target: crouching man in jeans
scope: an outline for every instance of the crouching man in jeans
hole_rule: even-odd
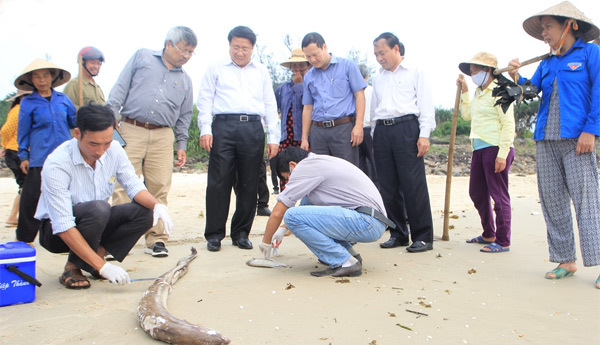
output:
[[[59,279],[60,283],[71,289],[83,289],[91,287],[81,268],[97,278],[106,278],[112,283],[123,285],[130,282],[128,274],[123,268],[106,262],[103,257],[109,252],[120,263],[142,235],[161,218],[167,232],[171,232],[173,225],[166,206],[158,202],[146,189],[138,177],[125,152],[118,142],[113,141],[114,116],[111,110],[103,105],[82,106],[77,113],[77,126],[74,130],[74,138],[62,144],[47,158],[42,171],[41,195],[35,217],[41,221],[40,244],[52,253],[70,252],[63,273]],[[112,207],[108,202],[117,181],[121,184],[133,202]]]
[[[381,237],[387,226],[396,226],[386,216],[382,199],[375,185],[358,167],[343,159],[326,155],[314,154],[297,147],[289,147],[276,155],[278,176],[288,180],[285,190],[278,196],[276,204],[267,223],[262,242],[259,247],[265,258],[269,258],[273,242],[276,246],[282,241],[285,231],[277,229],[283,220],[290,231],[295,235],[318,257],[320,261],[330,266],[326,270],[310,272],[314,276],[359,276],[362,272],[362,259],[352,246],[350,242],[374,242]],[[300,207],[293,207],[299,199],[303,199]]]

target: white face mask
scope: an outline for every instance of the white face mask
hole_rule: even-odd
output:
[[[481,70],[481,71],[474,75],[471,75],[472,80],[474,84],[481,88],[488,82],[489,78],[489,73],[488,73],[483,70]]]

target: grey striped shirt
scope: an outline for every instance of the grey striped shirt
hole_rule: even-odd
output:
[[[41,194],[35,216],[38,220],[47,219],[51,220],[54,234],[66,231],[75,226],[75,218],[72,211],[73,206],[80,203],[97,200],[103,200],[108,201],[112,194],[116,181],[121,184],[131,199],[141,191],[146,189],[133,168],[123,148],[115,140],[96,163],[95,169],[85,162],[79,149],[77,139],[74,138],[65,142],[49,155],[44,164],[42,174]]]

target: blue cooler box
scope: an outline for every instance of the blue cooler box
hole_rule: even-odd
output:
[[[5,243],[0,243],[0,307],[5,306],[22,303],[29,303],[35,301],[35,286],[27,276],[29,276],[35,280],[35,271],[36,249],[24,242],[7,242]],[[16,273],[20,271],[26,275]]]

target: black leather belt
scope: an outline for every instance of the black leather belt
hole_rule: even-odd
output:
[[[377,210],[370,207],[362,206],[355,209],[357,212],[369,215],[374,218],[378,220],[384,224],[388,227],[394,229],[396,228],[396,225],[382,213]]]
[[[377,125],[382,125],[389,126],[397,124],[404,122],[415,120],[417,120],[417,116],[413,114],[408,114],[406,115],[394,118],[386,119],[380,119],[376,121]]]
[[[236,114],[218,114],[214,116],[214,119],[226,120],[230,120],[243,122],[256,121],[260,121],[260,115],[237,114]]]

